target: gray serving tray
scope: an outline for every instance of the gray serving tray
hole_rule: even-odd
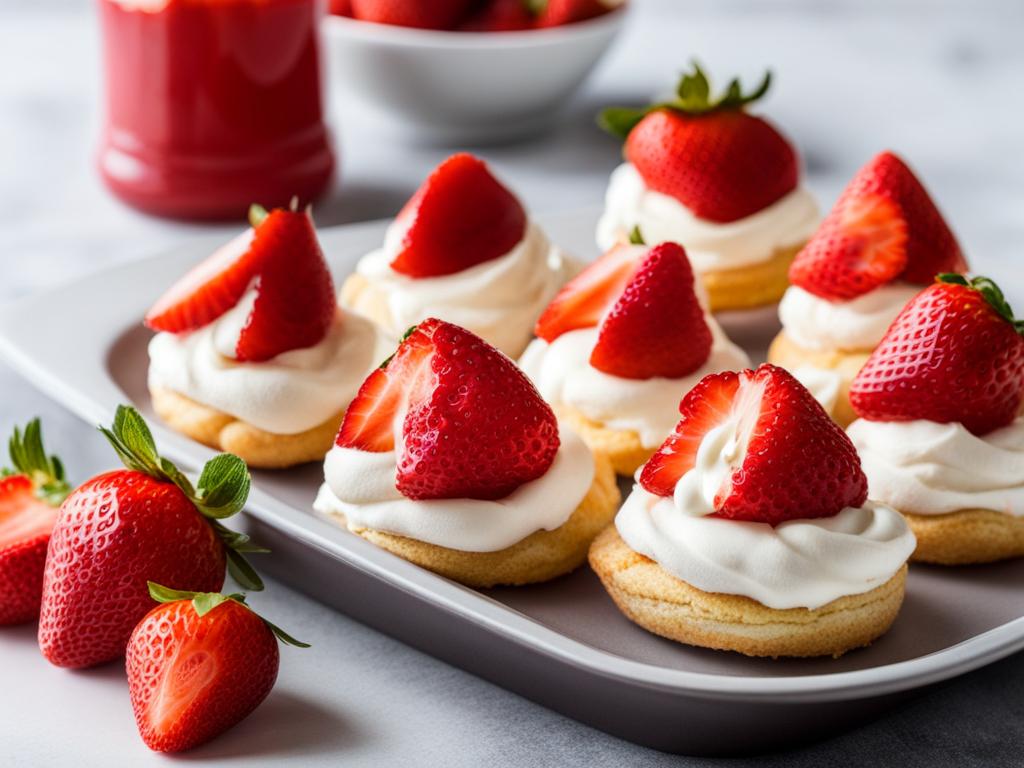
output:
[[[434,575],[377,548],[310,511],[321,476],[319,465],[281,472],[257,472],[246,518],[250,532],[274,551],[256,563],[263,570],[383,632],[580,721],[635,742],[663,750],[693,754],[727,754],[766,750],[851,728],[922,689],[1002,658],[1024,647],[1024,561],[959,569],[911,567],[905,605],[892,630],[870,647],[833,659],[773,661],[686,647],[650,635],[622,618],[587,567],[548,584],[525,588],[475,591]],[[109,422],[117,403],[129,401],[150,412],[145,386],[148,332],[139,325],[144,312],[163,289],[219,243],[204,240],[165,254],[100,272],[79,281],[0,308],[0,355],[42,390],[89,422]],[[382,240],[385,221],[322,230],[321,238],[339,283],[358,257]],[[539,217],[554,239],[582,256],[592,257],[593,211]],[[771,311],[721,318],[732,335],[758,358],[777,328]],[[212,452],[154,423],[154,432],[163,452],[189,468],[199,467]],[[25,318],[55,317],[54,323],[24,322]]]

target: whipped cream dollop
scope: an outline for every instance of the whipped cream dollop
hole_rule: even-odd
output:
[[[551,243],[541,228],[531,221],[522,240],[506,254],[456,273],[436,277],[412,278],[395,271],[389,266],[400,250],[408,223],[397,219],[387,230],[384,247],[368,254],[359,261],[356,269],[388,302],[388,330],[397,335],[428,317],[437,317],[466,328],[508,354],[518,356],[530,337],[537,318],[562,285],[579,270],[579,265],[559,248]],[[362,302],[376,301],[380,298],[364,294],[350,308],[373,314]]]
[[[809,350],[870,351],[880,342],[893,321],[909,300],[921,291],[923,287],[902,283],[884,285],[848,301],[831,301],[817,296],[797,286],[789,286],[780,303],[779,316],[785,333],[798,345]]]
[[[869,486],[869,495],[905,512],[923,515],[941,514],[970,509],[990,510],[1018,517],[1024,515],[1024,419],[1017,418],[1012,424],[982,436],[974,435],[959,423],[939,423],[923,420],[900,422],[880,422],[858,419],[849,426],[847,432],[859,453]]]
[[[605,210],[597,225],[597,243],[604,251],[622,239],[637,225],[648,243],[670,241],[682,244],[697,272],[736,268],[769,260],[777,249],[798,245],[810,237],[819,223],[819,211],[813,196],[804,187],[799,187],[759,212],[733,222],[717,223],[699,218],[675,198],[649,189],[637,170],[631,163],[624,163],[613,171],[606,194]]]
[[[368,373],[393,350],[394,341],[388,338],[369,320],[339,308],[326,336],[314,346],[289,351],[263,362],[240,362],[234,359],[238,339],[256,299],[256,291],[250,288],[236,306],[209,325],[187,334],[159,333],[151,339],[149,346],[149,384],[151,388],[166,388],[274,434],[296,434],[320,425],[347,407]]]
[[[707,321],[712,332],[713,342],[709,357],[699,369],[681,378],[626,379],[603,372],[590,365],[589,359],[599,334],[599,327],[574,330],[563,334],[550,343],[538,338],[532,341],[520,359],[520,367],[534,382],[544,399],[556,407],[563,405],[574,408],[588,418],[610,429],[636,432],[645,448],[658,448],[679,420],[679,404],[684,395],[705,376],[711,373],[748,367],[751,363],[746,353],[730,341],[714,320],[708,316]]]
[[[366,528],[383,531],[452,549],[471,552],[492,552],[510,547],[538,530],[554,530],[566,522],[586,495],[594,479],[595,469],[593,456],[580,437],[565,426],[560,426],[561,443],[553,462],[544,475],[521,486],[508,496],[498,500],[458,499],[415,500],[404,497],[396,488],[396,452],[370,452],[334,446],[325,459],[325,480],[314,503],[314,510],[324,514],[343,515],[350,528]]]
[[[812,395],[823,407],[829,413],[833,412],[837,404],[842,386],[842,374],[835,370],[829,370],[805,365],[794,368],[791,373]]]
[[[901,515],[886,505],[870,501],[860,508],[846,508],[833,517],[785,521],[777,526],[689,514],[678,507],[675,499],[655,496],[636,485],[614,521],[619,534],[631,549],[657,562],[668,572],[702,591],[746,596],[774,609],[804,608],[816,609],[842,597],[867,592],[887,582],[901,568],[915,548],[915,539]]]

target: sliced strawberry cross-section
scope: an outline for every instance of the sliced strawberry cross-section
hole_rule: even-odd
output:
[[[366,380],[346,414],[335,444],[370,451],[398,450],[396,486],[404,496],[414,499],[464,498],[499,499],[547,472],[560,445],[556,417],[532,384],[510,359],[468,331],[440,320],[428,319],[409,332],[394,356]],[[394,434],[400,429],[400,441]]]
[[[717,517],[776,524],[792,519],[829,517],[848,507],[861,507],[867,496],[867,482],[854,446],[808,391],[786,370],[765,363],[755,371],[727,372],[707,376],[685,396],[679,407],[682,417],[675,430],[641,471],[640,485],[649,492],[661,496],[673,496],[677,484],[687,472],[697,471],[720,480],[712,502]],[[700,450],[707,441],[721,449],[715,461],[727,463],[726,471],[715,474],[722,466],[709,467]]]
[[[674,243],[662,243],[651,248],[642,260],[608,314],[601,322],[597,343],[591,353],[590,364],[597,369],[616,376],[633,379],[647,379],[655,377],[679,378],[699,369],[709,357],[712,344],[712,334],[695,291],[693,271],[683,247]]]
[[[527,225],[527,214],[517,198],[493,176],[484,162],[469,154],[461,153],[449,157],[434,170],[397,216],[396,225],[405,228],[400,249],[389,266],[396,271],[414,278],[434,277],[456,273],[506,254],[523,239]]]

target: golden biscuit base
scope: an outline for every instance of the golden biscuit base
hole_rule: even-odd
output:
[[[839,656],[852,649],[868,645],[890,628],[903,602],[907,569],[905,563],[890,580],[867,593],[842,597],[816,609],[772,609],[748,597],[705,592],[673,576],[652,560],[631,550],[621,538],[614,525],[610,525],[592,544],[589,556],[591,566],[618,607],[629,619],[652,633],[685,644],[761,657],[792,657]]]
[[[154,411],[171,428],[211,448],[232,453],[243,459],[250,467],[268,469],[285,468],[312,461],[321,461],[331,447],[344,414],[342,410],[320,425],[301,433],[285,435],[265,431],[235,417],[199,403],[177,392],[164,388],[153,387],[149,390]]]
[[[580,566],[586,559],[589,546],[595,535],[609,524],[615,514],[621,498],[610,463],[601,457],[596,457],[595,475],[592,485],[578,507],[563,525],[551,531],[540,530],[511,546],[495,552],[472,552],[453,549],[374,529],[359,527],[347,522],[342,514],[334,514],[351,531],[384,549],[422,567],[471,587],[484,588],[502,585],[515,586],[547,581],[570,572]]]
[[[768,362],[793,371],[803,366],[837,372],[840,376],[840,388],[831,415],[834,421],[845,428],[858,417],[850,404],[849,393],[850,385],[871,354],[871,350],[846,351],[842,350],[809,350],[800,346],[782,330],[774,339],[769,349],[767,357]]]
[[[903,513],[917,540],[917,546],[910,561],[943,565],[963,565],[989,563],[1024,556],[1024,518],[989,510],[971,509],[936,515],[923,515],[911,513]]]
[[[554,409],[559,419],[567,422],[595,454],[607,458],[617,474],[630,477],[652,456],[656,449],[645,448],[638,433],[631,430],[614,430],[590,419],[574,408],[563,405]]]
[[[731,269],[713,270],[701,273],[700,277],[708,297],[711,312],[753,308],[778,303],[789,285],[788,274],[790,265],[804,243],[793,246],[776,249],[768,260]]]

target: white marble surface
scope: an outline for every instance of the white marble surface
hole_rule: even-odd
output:
[[[554,133],[540,141],[481,151],[535,209],[573,208],[600,202],[607,173],[618,162],[618,146],[593,127],[592,116],[600,104],[637,102],[670,85],[677,68],[695,54],[714,72],[756,75],[765,63],[774,67],[778,86],[764,108],[801,145],[813,189],[827,206],[850,174],[875,151],[887,146],[905,154],[924,177],[956,228],[976,269],[1000,277],[1011,298],[1024,309],[1024,154],[1021,150],[1024,6],[1019,2],[738,2],[734,0],[637,0],[634,22]],[[314,765],[703,765],[715,762],[666,756],[644,750],[586,728],[420,654],[273,583],[254,603],[273,619],[315,645],[310,651],[284,650],[280,682],[265,706],[232,733],[188,757],[196,762]],[[91,6],[71,0],[5,0],[0,6],[0,299],[10,298],[210,231],[210,227],[163,222],[136,214],[108,197],[91,168],[98,100],[97,44]],[[0,763],[7,765],[111,765],[156,763],[135,735],[122,674],[117,665],[78,674],[50,668],[39,658],[31,628],[0,631]],[[792,765],[894,763],[907,766],[1017,764],[1024,741],[1024,658],[1018,656],[957,681],[886,718],[840,738],[761,761]],[[446,150],[396,146],[343,104],[337,104],[343,172],[335,193],[316,210],[321,225],[390,215]],[[98,435],[0,367],[0,432],[38,412],[45,417],[48,437],[80,479],[112,462]],[[56,306],[52,318],[26,318],[26,322],[65,322]]]

